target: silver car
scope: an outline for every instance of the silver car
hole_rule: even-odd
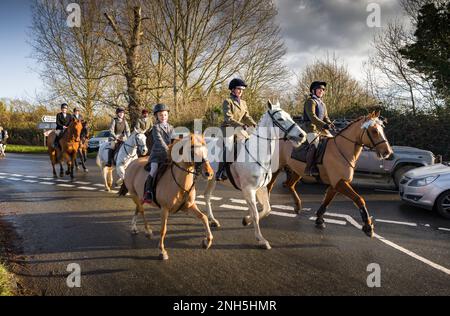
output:
[[[99,132],[96,136],[90,139],[88,143],[88,151],[89,153],[93,152],[98,151],[101,144],[108,141],[109,138],[111,134],[109,130],[106,130]]]
[[[415,169],[408,172],[404,175],[400,182],[400,195],[403,201],[409,204],[424,208],[430,210],[436,209],[443,217],[450,219],[450,166],[447,164],[436,164],[434,165]]]

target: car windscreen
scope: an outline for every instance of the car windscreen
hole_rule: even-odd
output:
[[[103,131],[99,133],[96,135],[96,137],[101,138],[109,137],[110,136],[110,132],[108,131]]]

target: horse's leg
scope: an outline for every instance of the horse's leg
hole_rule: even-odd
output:
[[[326,194],[321,206],[320,207],[316,214],[317,217],[316,222],[316,227],[320,229],[324,229],[326,227],[324,218],[324,214],[326,213],[328,207],[338,192],[331,186],[329,186],[326,192]]]
[[[204,195],[207,208],[207,212],[209,220],[211,224],[211,227],[216,228],[220,228],[221,226],[219,221],[215,219],[212,209],[211,202],[211,197],[214,191],[216,186],[216,182],[215,179],[214,179],[207,181],[207,187],[206,187]]]
[[[105,186],[106,191],[109,192],[111,191],[111,188],[108,184],[108,167],[105,167],[105,165],[102,169],[103,178]]]
[[[113,188],[113,168],[111,167],[112,168],[108,168],[108,186],[111,188]]]
[[[296,173],[292,171],[291,175],[290,176],[285,183],[287,188],[288,188],[291,193],[294,200],[296,209],[295,210],[296,214],[300,214],[303,208],[302,207],[302,202],[296,190],[296,186],[299,181],[301,180],[302,176],[301,176]]]
[[[167,223],[169,214],[169,210],[165,208],[161,210],[161,237],[159,245],[160,253],[159,258],[162,260],[167,260],[170,258],[169,257],[164,245],[164,240],[167,233]]]
[[[256,203],[257,203],[256,196],[256,191],[253,189],[244,189],[243,192],[245,198],[249,207],[249,211],[253,224],[254,222],[255,236],[259,245],[265,249],[269,250],[272,248],[271,247],[268,241],[263,237],[260,229],[259,220],[259,215]]]
[[[271,211],[271,208],[269,195],[267,187],[263,187],[256,191],[256,196],[258,201],[263,207],[263,211],[259,213],[259,217],[261,221],[263,219],[269,215]],[[252,219],[251,216],[245,216],[243,220],[243,224],[244,226],[248,226],[252,223]]]
[[[204,225],[206,234],[206,237],[203,241],[202,245],[204,249],[208,249],[211,247],[213,240],[213,236],[211,232],[209,224],[208,217],[199,210],[196,204],[194,204],[191,208],[187,209],[188,212],[192,212],[197,218],[201,220]]]
[[[88,172],[88,170],[86,166],[86,160],[84,156],[85,155],[83,150],[81,150],[80,154],[81,154],[80,156],[82,168],[83,168],[84,172]]]
[[[352,187],[349,182],[341,180],[338,184],[335,189],[340,193],[346,196],[352,200],[359,209],[364,225],[362,228],[363,232],[369,237],[373,237],[374,233],[374,225],[366,206],[365,200],[359,195],[355,191]]]
[[[277,178],[280,173],[282,169],[280,167],[280,169],[272,174],[272,178],[268,185],[267,186],[267,187],[269,194],[271,193],[276,182]]]

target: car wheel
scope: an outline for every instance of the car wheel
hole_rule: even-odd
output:
[[[439,213],[439,214],[448,219],[450,219],[450,190],[448,190],[441,194],[436,201],[436,208]]]
[[[401,167],[394,172],[394,177],[393,177],[396,188],[398,189],[399,187],[400,182],[404,174],[413,169],[419,168],[417,166],[407,165],[402,167]]]

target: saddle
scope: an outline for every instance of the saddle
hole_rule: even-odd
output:
[[[319,145],[316,152],[315,161],[316,164],[319,165],[323,164],[323,160],[328,142],[330,138],[328,137],[321,137],[319,141]],[[300,147],[293,150],[291,157],[293,159],[301,162],[306,163],[306,158],[308,150],[311,145],[307,143],[302,144]]]
[[[114,151],[113,152],[113,165],[116,166],[117,164],[118,155],[122,146],[124,145],[124,142],[120,141],[116,144]]]
[[[153,180],[152,190],[153,196],[153,201],[160,209],[161,207],[157,200],[156,196],[156,192],[157,186],[162,177],[170,165],[170,164],[169,160],[164,163],[160,163],[158,166],[158,170],[157,170],[155,178]],[[149,162],[145,165],[144,169],[148,172],[150,172],[151,168],[151,163]]]

